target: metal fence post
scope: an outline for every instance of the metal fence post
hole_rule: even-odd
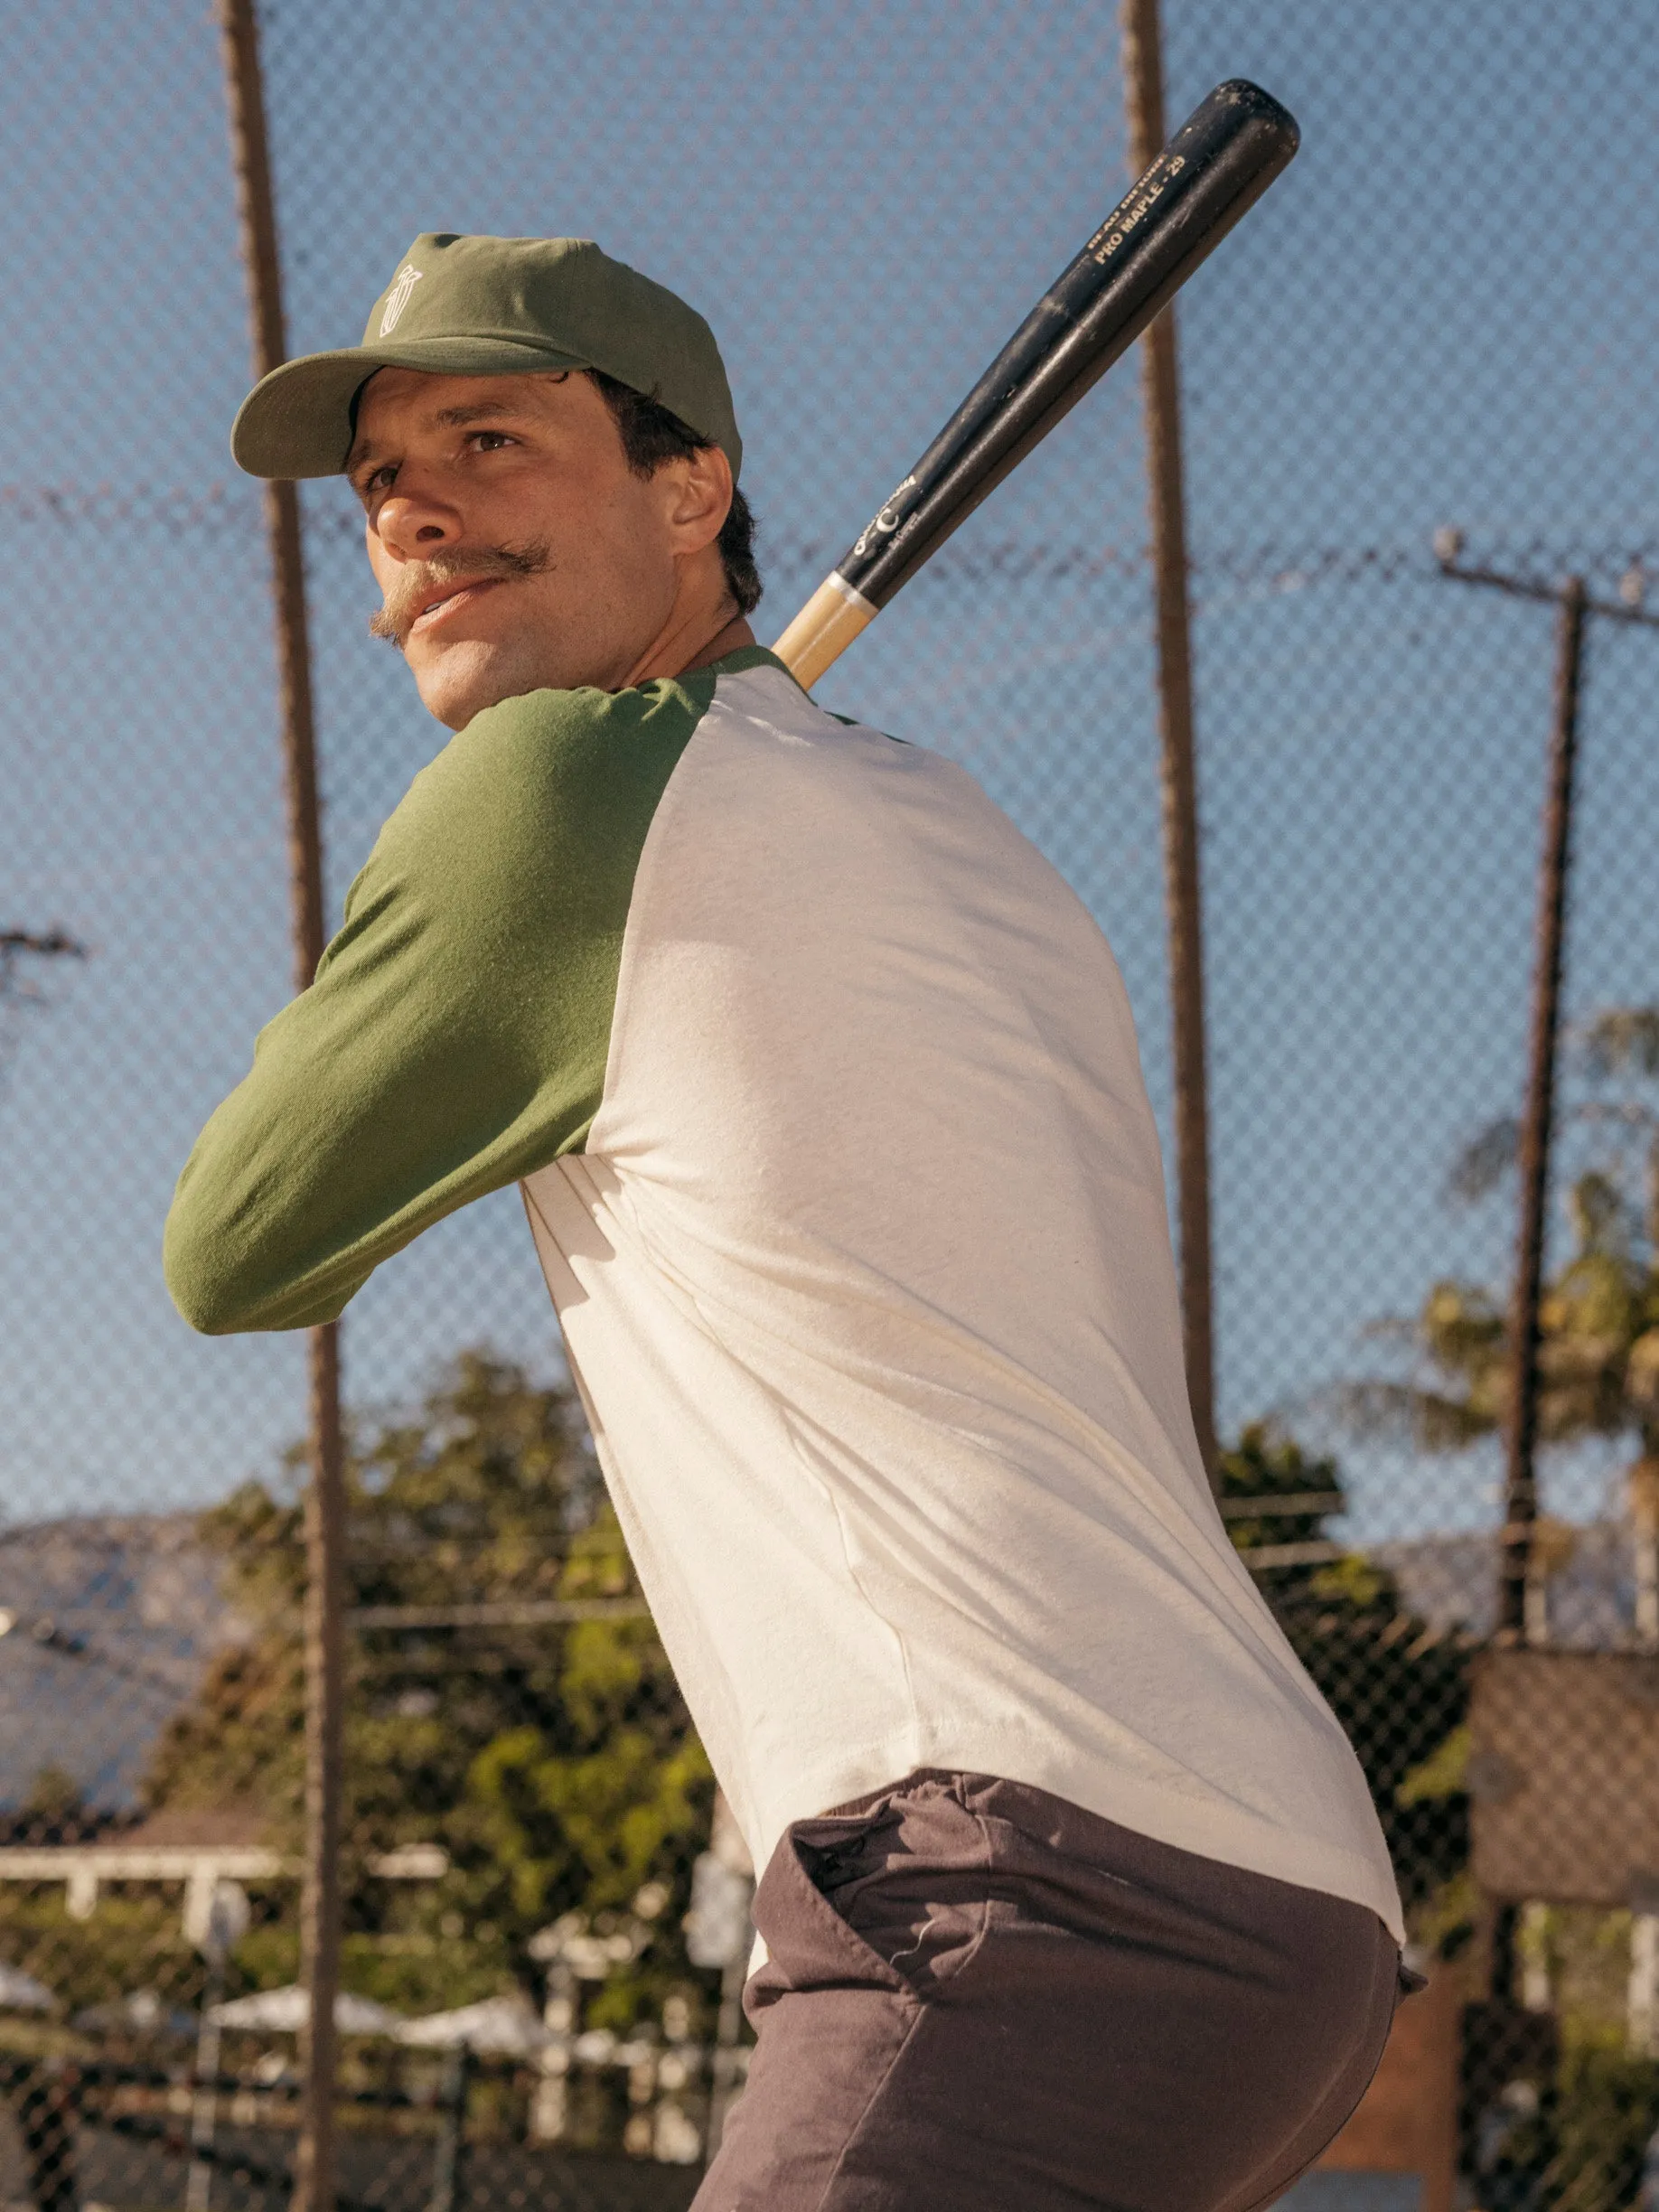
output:
[[[1211,1481],[1216,1480],[1206,1061],[1198,832],[1183,472],[1176,326],[1172,307],[1158,316],[1140,341],[1141,384],[1147,442],[1149,518],[1157,616],[1166,889],[1171,1008],[1179,1259],[1186,1369],[1195,1428]],[[1158,0],[1121,0],[1122,53],[1130,176],[1140,175],[1164,146],[1166,126]]]
[[[472,2054],[470,2046],[464,2040],[450,2047],[445,2055],[439,2097],[439,2124],[434,2149],[434,2160],[427,2212],[456,2212],[461,2189]]]
[[[1538,1420],[1539,1314],[1547,1228],[1547,1206],[1575,762],[1586,596],[1584,580],[1570,576],[1560,592],[1552,729],[1540,875],[1527,1093],[1519,1146],[1520,1198],[1514,1316],[1514,1376],[1506,1438],[1505,1507],[1497,1623],[1500,1638],[1516,1643],[1526,1640],[1528,1589],[1537,1505],[1535,1457]]]
[[[309,1996],[308,2022],[302,2042],[302,2122],[295,2160],[295,2212],[331,2212],[334,2196],[335,2007],[340,1952],[343,1665],[343,1467],[337,1325],[309,1332],[309,1474],[305,1518],[307,1575],[305,1621],[306,1703],[305,1859],[301,1912],[301,1971]],[[267,483],[263,500],[271,560],[285,764],[295,980],[301,990],[310,984],[324,945],[322,851],[303,555],[296,488],[292,483]],[[242,252],[248,284],[255,377],[267,374],[286,358],[276,232],[253,0],[220,0]]]

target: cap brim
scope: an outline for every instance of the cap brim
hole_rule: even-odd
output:
[[[591,364],[569,354],[520,340],[481,336],[433,337],[304,356],[287,362],[266,376],[243,402],[231,430],[231,450],[238,465],[255,477],[293,480],[323,477],[343,472],[352,436],[352,404],[362,385],[381,367],[398,367],[451,375],[523,374],[588,368]]]

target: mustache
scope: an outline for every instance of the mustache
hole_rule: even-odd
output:
[[[531,540],[516,547],[500,546],[464,551],[445,551],[402,567],[386,592],[382,606],[369,619],[369,633],[403,648],[423,602],[435,586],[461,576],[469,580],[522,579],[545,572],[552,564],[548,542]]]

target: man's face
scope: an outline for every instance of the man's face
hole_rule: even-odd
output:
[[[368,557],[386,603],[373,627],[401,645],[427,709],[453,729],[496,701],[542,688],[621,688],[671,622],[685,560],[713,543],[729,501],[729,470],[717,452],[670,462],[645,479],[629,470],[615,422],[596,386],[583,373],[463,378],[389,368],[375,374],[363,392],[347,473],[366,510]]]

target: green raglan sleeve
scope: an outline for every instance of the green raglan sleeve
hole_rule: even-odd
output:
[[[540,691],[479,715],[418,777],[383,829],[312,985],[260,1033],[250,1073],[211,1118],[181,1176],[164,1233],[164,1266],[174,1302],[193,1327],[209,1334],[300,1327],[335,1317],[380,1262],[454,1210],[582,1146],[600,1101],[626,919],[637,864],[656,806],[714,688],[700,675],[621,693]]]

